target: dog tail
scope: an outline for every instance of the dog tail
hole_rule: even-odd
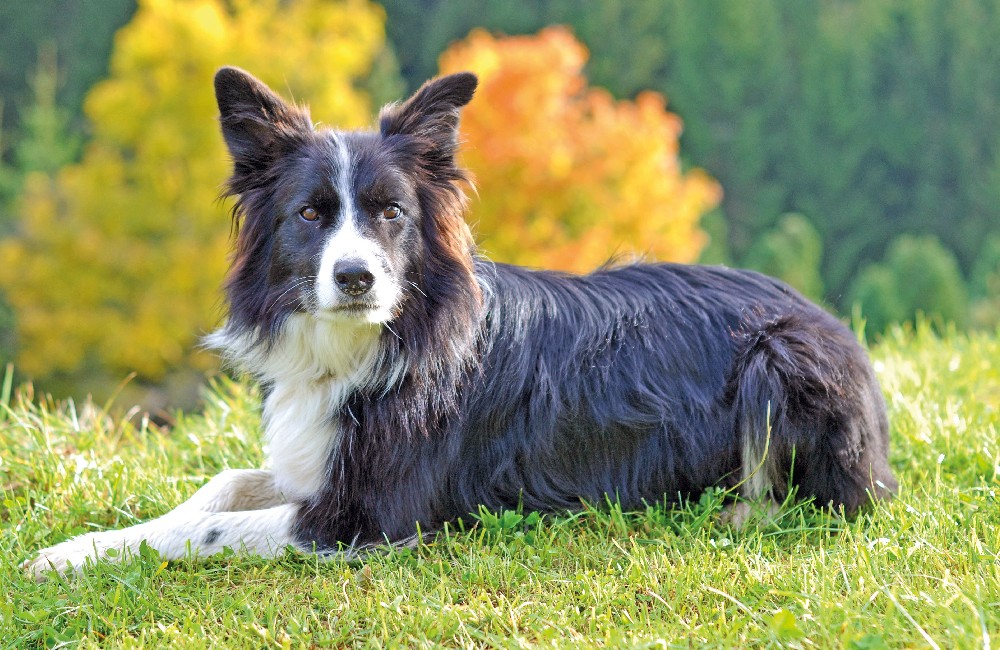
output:
[[[780,503],[792,486],[798,487],[799,498],[815,497],[817,504],[832,506],[849,514],[873,498],[888,498],[897,486],[887,462],[888,425],[883,398],[866,353],[847,328],[826,315],[787,315],[746,325],[738,335],[741,339],[727,389],[741,452],[740,495],[749,502],[769,497]]]

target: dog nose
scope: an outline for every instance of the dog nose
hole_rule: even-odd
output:
[[[359,259],[344,259],[338,261],[334,266],[334,277],[338,287],[344,293],[352,297],[356,297],[364,294],[370,290],[375,280],[374,276],[368,269],[364,261]]]

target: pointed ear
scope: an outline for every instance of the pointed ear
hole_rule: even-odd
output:
[[[238,68],[225,66],[216,73],[214,83],[223,135],[238,171],[247,171],[267,166],[287,143],[298,141],[312,129],[308,111],[289,105],[254,76]]]
[[[460,109],[472,99],[478,83],[477,77],[468,71],[438,78],[427,82],[410,98],[402,104],[385,106],[380,115],[380,131],[384,137],[401,134],[425,140],[434,154],[450,161],[457,146]]]

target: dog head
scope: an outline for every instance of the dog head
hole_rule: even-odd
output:
[[[342,131],[314,128],[306,109],[289,104],[247,72],[229,67],[217,71],[215,85],[223,135],[235,165],[226,192],[235,197],[236,250],[226,288],[230,311],[229,327],[266,339],[275,337],[290,314],[303,313],[317,320],[390,326],[410,313],[421,319],[437,304],[456,298],[467,299],[478,291],[472,278],[473,243],[464,219],[465,198],[461,186],[466,174],[455,164],[459,111],[473,96],[477,82],[473,74],[461,73],[429,81],[407,101],[382,109],[378,131]]]

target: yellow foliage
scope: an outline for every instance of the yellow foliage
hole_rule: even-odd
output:
[[[582,71],[588,53],[566,28],[551,27],[534,36],[494,37],[480,29],[448,49],[439,60],[442,73],[471,70],[481,77],[476,99],[462,113],[463,161],[474,172],[478,193],[469,212],[484,249],[494,259],[534,266],[585,272],[629,250],[657,260],[694,262],[706,240],[698,225],[701,215],[715,207],[722,197],[719,185],[700,170],[682,172],[678,156],[679,118],[665,110],[665,98],[649,91],[641,94],[633,101],[616,101],[602,89],[589,88]]]
[[[308,97],[330,123],[358,126],[368,121],[371,109],[365,96],[353,88],[353,81],[365,75],[384,44],[382,8],[362,0],[142,0],[133,20],[117,34],[109,78],[92,88],[84,106],[93,129],[81,163],[65,168],[54,178],[30,177],[23,197],[19,234],[0,245],[0,284],[16,311],[20,369],[35,376],[103,371],[119,377],[136,370],[142,378],[155,380],[178,368],[206,368],[212,357],[196,350],[197,337],[215,326],[219,318],[219,288],[226,267],[230,224],[226,207],[217,200],[230,166],[218,128],[212,85],[213,72],[223,64],[241,65],[291,97]]]

